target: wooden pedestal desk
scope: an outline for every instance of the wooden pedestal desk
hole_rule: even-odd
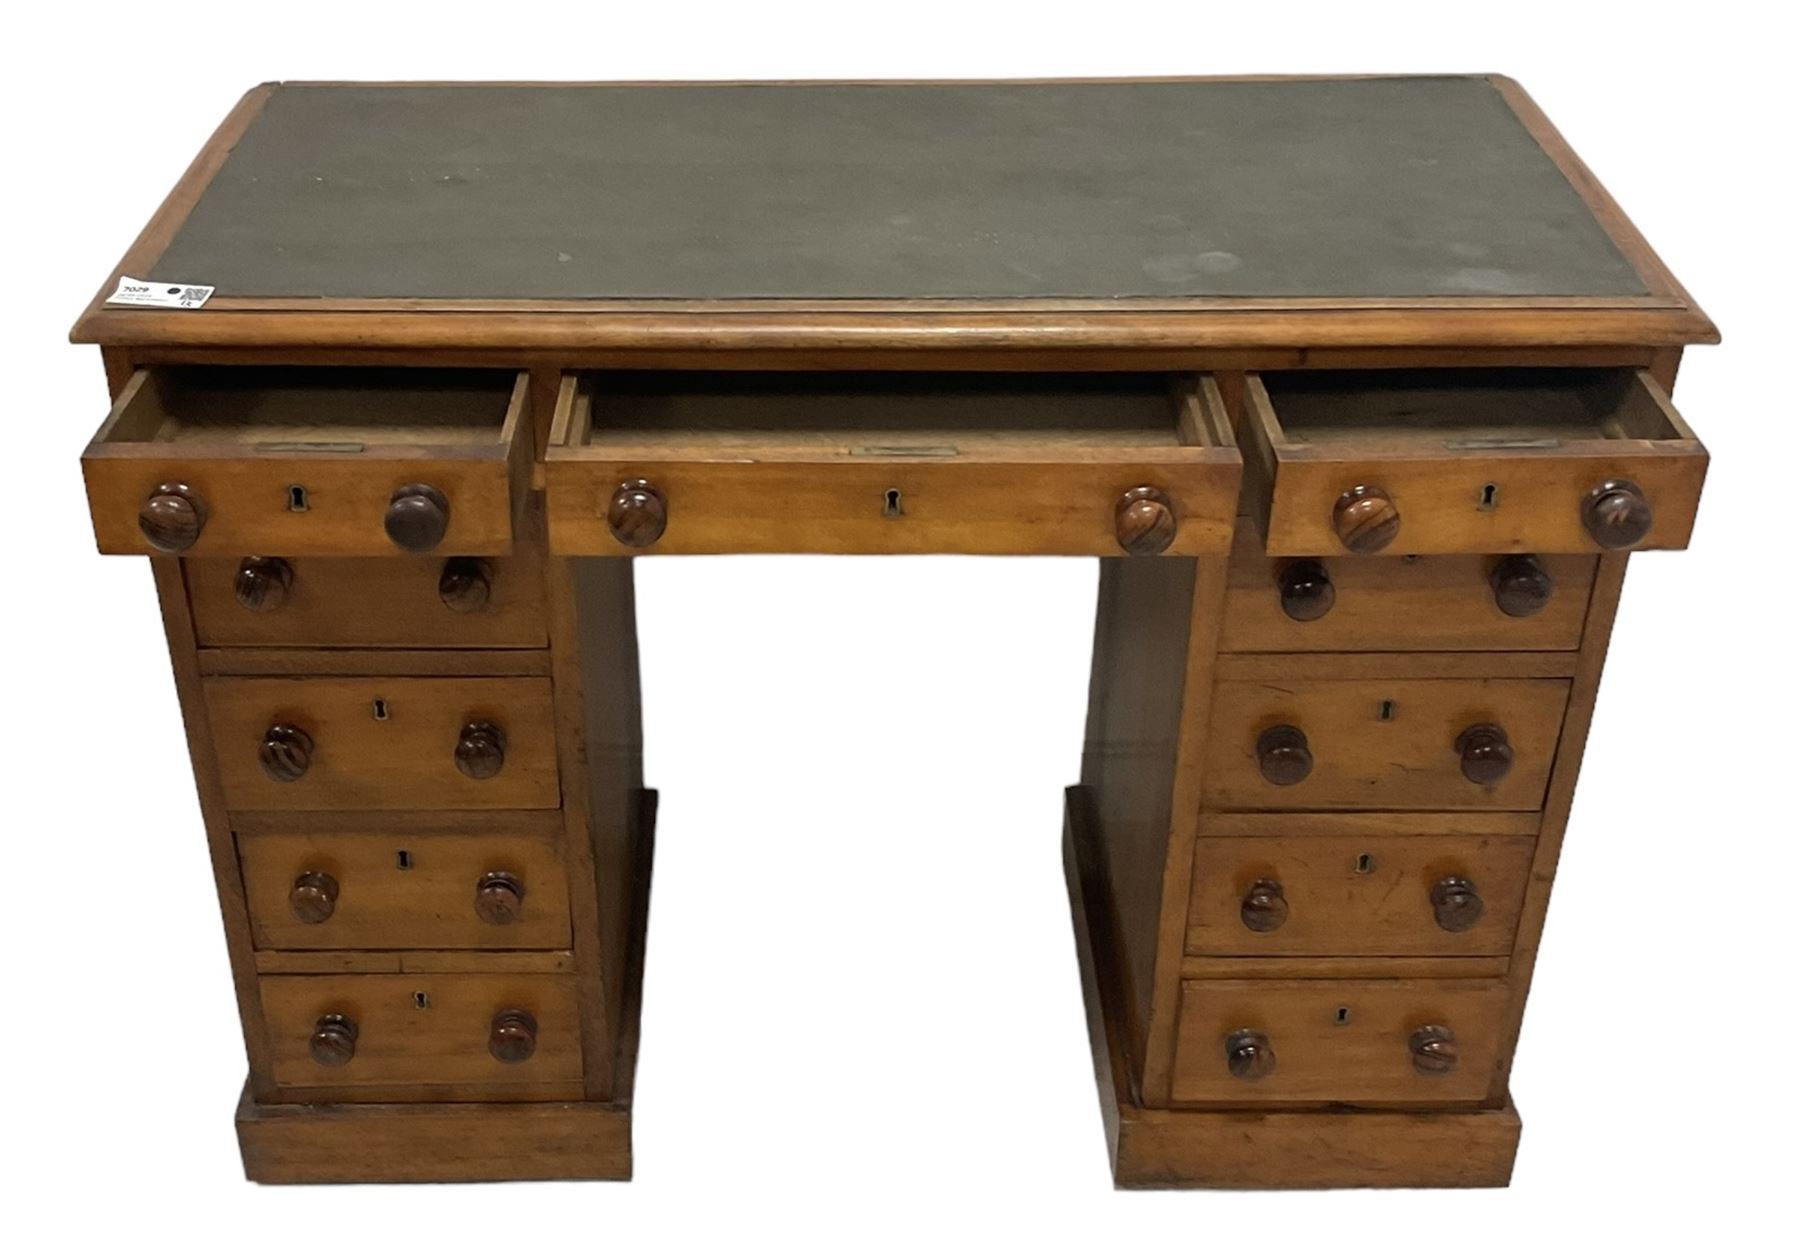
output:
[[[1098,556],[1102,571],[1082,782],[1069,791],[1063,848],[1105,1126],[1120,1186],[1494,1186],[1508,1181],[1520,1127],[1507,1081],[1628,552],[1686,546],[1708,456],[1669,399],[1681,350],[1717,333],[1519,86],[1503,78],[758,85],[273,84],[252,90],[213,136],[73,331],[101,349],[114,403],[83,458],[98,548],[152,559],[225,923],[250,1070],[237,1125],[248,1176],[268,1183],[626,1177],[655,797],[642,787],[632,561],[642,555],[767,552]],[[121,304],[121,275],[153,301],[213,294],[190,309]]]

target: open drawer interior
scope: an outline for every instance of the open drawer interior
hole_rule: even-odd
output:
[[[401,551],[488,554],[509,551],[516,482],[528,476],[531,453],[527,376],[496,370],[172,366],[141,369],[130,379],[84,457],[97,536],[104,552],[135,553],[377,555]]]
[[[1706,464],[1706,452],[1649,372],[1633,368],[1527,368],[1281,371],[1248,378],[1245,440],[1269,485],[1265,501],[1269,551],[1280,554],[1351,552],[1501,552],[1683,547],[1687,542]]]
[[[619,372],[567,380],[551,439],[549,483],[552,548],[567,553],[730,552],[1198,553],[1228,546],[1239,465],[1223,403],[1211,377],[1136,374],[950,373]],[[1120,534],[1153,514],[1151,543],[1134,550]]]

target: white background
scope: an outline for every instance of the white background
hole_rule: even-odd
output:
[[[188,1250],[438,1250],[881,1249],[1497,1251],[1551,1239],[1634,1247],[1738,1246],[1788,1204],[1793,1104],[1794,703],[1796,473],[1791,164],[1791,46],[1747,5],[1138,5],[839,4],[820,5],[57,5],[9,17],[5,336],[6,798],[4,1177],[14,1249],[137,1251],[166,1239]],[[1513,1083],[1526,1131],[1510,1191],[1290,1194],[1114,1193],[1109,1186],[1058,860],[1061,788],[1077,776],[1095,572],[1086,560],[654,560],[639,565],[650,781],[664,790],[632,1184],[277,1189],[243,1183],[230,1121],[244,1066],[213,893],[150,580],[144,563],[94,555],[76,458],[106,406],[98,353],[66,345],[65,329],[222,115],[252,83],[284,78],[950,77],[1325,71],[1502,71],[1521,78],[1725,332],[1726,345],[1689,352],[1677,398],[1715,455],[1692,550],[1633,560]]]

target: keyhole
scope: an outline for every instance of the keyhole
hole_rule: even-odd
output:
[[[1354,865],[1354,872],[1365,875],[1372,872],[1374,868],[1374,860],[1372,855],[1368,853],[1362,853],[1357,856]]]
[[[410,871],[413,867],[413,862],[410,851],[402,849],[396,852],[396,868],[401,871]]]
[[[1498,486],[1491,482],[1483,485],[1478,504],[1478,511],[1492,511],[1497,508]]]
[[[903,513],[902,504],[902,494],[900,490],[891,488],[884,493],[884,504],[883,511],[884,517],[891,518],[901,517]]]
[[[301,513],[309,511],[309,503],[308,490],[302,485],[295,484],[287,486],[287,507],[290,512]]]
[[[427,992],[421,991],[415,991],[412,995],[413,1003],[416,1009],[423,1010],[429,1009],[430,1005],[430,1000]]]
[[[1392,699],[1380,701],[1378,712],[1378,720],[1382,722],[1390,722],[1395,718],[1396,704]]]
[[[384,698],[375,698],[372,704],[373,718],[378,721],[385,721],[389,719],[390,713],[388,705]]]
[[[1334,1021],[1335,1025],[1340,1026],[1346,1025],[1350,1022],[1351,1014],[1351,1009],[1346,1006],[1339,1006],[1335,1012]]]

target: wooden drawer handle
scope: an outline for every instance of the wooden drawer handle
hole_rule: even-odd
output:
[[[1554,582],[1539,560],[1533,555],[1511,555],[1500,560],[1491,573],[1490,581],[1496,605],[1501,612],[1509,617],[1524,618],[1534,616],[1546,608],[1554,592]]]
[[[1457,737],[1453,747],[1460,758],[1461,770],[1466,779],[1478,785],[1493,785],[1505,778],[1513,765],[1514,752],[1504,728],[1496,724],[1482,723],[1468,726]]]
[[[266,775],[277,782],[290,783],[297,781],[307,773],[314,748],[314,742],[310,735],[300,727],[289,724],[275,724],[267,729],[259,749],[259,762]]]
[[[1300,783],[1309,775],[1313,765],[1313,760],[1305,733],[1296,726],[1282,724],[1263,729],[1256,742],[1256,754],[1260,771],[1266,781],[1279,786],[1288,786]]]
[[[395,489],[386,512],[384,522],[387,535],[400,549],[417,553],[429,552],[442,542],[447,532],[450,516],[450,503],[442,491],[429,484],[413,483]]]
[[[454,753],[454,759],[459,770],[467,777],[477,780],[486,780],[497,776],[503,768],[505,759],[505,736],[495,724],[485,721],[472,721],[463,726]]]
[[[1279,929],[1287,921],[1289,909],[1281,882],[1270,879],[1260,879],[1253,883],[1243,898],[1240,909],[1240,917],[1244,926],[1254,932],[1265,933]]]
[[[492,871],[483,875],[478,882],[475,894],[475,912],[482,921],[490,925],[505,926],[516,922],[521,913],[525,887],[521,878],[507,871]]]
[[[648,547],[661,538],[667,526],[668,508],[664,495],[647,478],[623,482],[615,492],[609,504],[607,518],[609,530],[621,544],[635,548]]]
[[[1409,1048],[1414,1069],[1422,1075],[1441,1075],[1453,1072],[1459,1063],[1455,1035],[1447,1026],[1431,1024],[1418,1027],[1410,1037]]]
[[[346,1066],[354,1057],[358,1036],[358,1027],[355,1021],[346,1014],[325,1014],[317,1020],[309,1042],[309,1054],[315,1063],[327,1068],[336,1068]]]
[[[1126,553],[1138,556],[1153,556],[1166,550],[1174,539],[1177,528],[1177,519],[1173,502],[1166,492],[1153,486],[1140,486],[1127,491],[1120,499],[1115,510],[1115,532],[1119,545]]]
[[[1289,618],[1298,622],[1311,622],[1320,619],[1332,609],[1335,601],[1335,587],[1324,564],[1316,560],[1304,559],[1289,563],[1277,576],[1281,608]]]
[[[245,609],[255,612],[267,612],[279,609],[286,601],[294,580],[293,568],[286,560],[278,557],[245,556],[241,561],[234,578],[234,592],[236,599]]]
[[[476,558],[459,557],[446,560],[442,569],[438,588],[440,599],[447,608],[459,614],[473,614],[485,609],[491,597],[492,567],[487,561]]]
[[[1384,488],[1372,485],[1358,485],[1345,491],[1334,505],[1332,515],[1333,528],[1342,544],[1351,552],[1361,554],[1375,553],[1385,548],[1395,539],[1401,524],[1400,512]]]
[[[508,1064],[521,1063],[531,1058],[536,1049],[538,1028],[536,1020],[529,1012],[519,1009],[507,1009],[496,1013],[492,1020],[488,1045],[490,1053],[495,1059]]]
[[[1225,1037],[1225,1054],[1227,1066],[1233,1076],[1246,1080],[1256,1080],[1267,1076],[1274,1071],[1277,1061],[1269,1037],[1260,1030],[1246,1028],[1233,1031]]]
[[[1640,543],[1650,531],[1654,521],[1653,509],[1645,494],[1635,483],[1627,480],[1608,480],[1593,488],[1581,504],[1581,517],[1585,528],[1597,544],[1606,549],[1625,549]]]
[[[1437,881],[1430,890],[1430,899],[1437,925],[1446,932],[1459,933],[1472,929],[1484,915],[1485,905],[1472,880],[1458,875],[1448,875]]]
[[[329,919],[334,911],[340,888],[336,879],[328,873],[315,870],[306,870],[297,876],[290,890],[288,899],[291,910],[296,919],[306,924],[320,924]]]
[[[205,525],[208,514],[204,501],[189,485],[179,482],[166,482],[156,486],[141,506],[138,520],[141,533],[152,547],[160,551],[175,553],[187,550],[197,541]]]

